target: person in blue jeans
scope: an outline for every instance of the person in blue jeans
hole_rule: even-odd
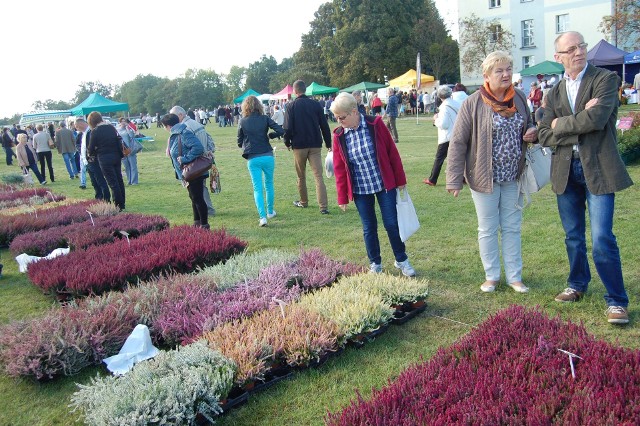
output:
[[[76,167],[74,158],[76,150],[75,137],[72,131],[68,129],[65,120],[59,122],[59,128],[55,133],[54,140],[59,152],[62,156],[67,170],[71,179],[75,179],[78,175],[79,172]]]
[[[592,240],[592,256],[597,271],[606,290],[605,301],[608,307],[605,313],[609,324],[627,324],[629,320],[627,309],[629,301],[624,285],[619,248],[613,230],[615,192],[629,188],[633,183],[619,154],[616,126],[618,108],[617,75],[607,70],[587,64],[587,44],[579,32],[570,31],[561,34],[554,42],[556,61],[563,64],[565,71],[564,78],[547,93],[545,112],[539,127],[541,145],[553,148],[551,172],[552,188],[556,194],[559,214],[566,235],[565,242],[569,263],[568,287],[554,298],[559,302],[578,302],[587,290],[591,277],[587,254],[586,233],[586,212],[588,207]]]
[[[382,273],[380,245],[377,230],[378,225],[375,210],[375,201],[379,205],[383,223],[395,258],[394,266],[401,271],[403,275],[410,277],[415,276],[416,272],[409,262],[404,243],[400,237],[396,204],[396,192],[405,188],[406,178],[401,159],[393,139],[381,117],[366,116],[359,112],[356,99],[350,93],[340,93],[331,105],[331,110],[340,125],[334,130],[332,147],[334,151],[333,160],[339,206],[344,212],[350,199],[354,201],[362,222],[364,242],[370,264],[370,273]]]
[[[127,185],[138,185],[138,176],[137,153],[132,150],[130,154],[121,160],[124,167],[127,178]],[[130,148],[133,146],[133,141],[136,135],[129,125],[129,120],[123,117],[119,118],[119,124],[116,130],[117,130],[126,146]]]
[[[264,115],[262,104],[255,96],[249,96],[242,102],[242,117],[238,124],[237,142],[239,147],[243,149],[242,156],[249,161],[247,166],[251,176],[254,198],[259,216],[259,226],[263,227],[267,225],[267,220],[276,216],[274,208],[274,177],[275,161],[272,147],[268,139],[284,136],[284,129],[267,115]],[[266,210],[263,192],[266,192]]]
[[[28,144],[28,136],[25,134],[18,134],[17,137],[18,144],[16,149],[17,151],[17,157],[19,165],[28,173],[29,168],[33,172],[41,185],[45,185],[47,182],[38,169],[36,162],[36,154],[34,148]]]

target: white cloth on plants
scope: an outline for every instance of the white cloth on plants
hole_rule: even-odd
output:
[[[142,324],[138,324],[126,340],[118,354],[104,359],[103,361],[106,365],[108,370],[117,375],[123,375],[132,369],[135,364],[141,361],[155,357],[160,351],[153,346],[150,336],[149,330],[147,326]]]
[[[19,265],[19,272],[26,273],[28,269],[28,265],[39,260],[44,259],[52,259],[59,256],[68,254],[70,252],[70,248],[59,248],[54,250],[45,257],[32,256],[24,253],[19,255],[15,257],[15,259]]]

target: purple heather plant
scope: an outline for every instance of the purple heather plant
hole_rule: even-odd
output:
[[[73,250],[84,249],[93,245],[98,245],[107,243],[123,237],[119,231],[126,231],[131,239],[150,232],[168,228],[169,223],[163,216],[124,213],[113,216],[95,217],[93,223],[89,221],[54,227],[40,231],[27,233],[17,236],[10,245],[11,252],[15,255],[25,253],[34,256],[45,256],[55,249],[62,247],[69,247]]]
[[[540,310],[513,306],[493,316],[451,347],[439,350],[432,359],[409,368],[385,388],[374,391],[370,400],[365,401],[360,394],[343,411],[326,416],[327,425],[446,424],[635,424],[640,414],[640,351],[621,348],[596,340],[581,326],[549,318]],[[576,361],[576,379],[572,377],[568,356],[557,349],[564,349],[583,358]]]
[[[43,230],[53,226],[57,226],[89,220],[89,216],[86,210],[91,210],[91,207],[100,203],[93,200],[85,200],[73,204],[69,204],[40,210],[34,213],[26,213],[9,216],[4,216],[0,222],[0,247],[4,246],[8,246],[15,237],[21,234]]]

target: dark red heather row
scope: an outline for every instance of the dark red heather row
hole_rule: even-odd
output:
[[[637,425],[640,418],[640,351],[614,346],[591,337],[582,326],[549,318],[539,310],[513,306],[496,314],[451,347],[439,350],[431,360],[411,367],[381,390],[375,390],[367,402],[359,395],[341,412],[326,415],[326,423],[331,426],[348,425],[446,425],[457,424],[480,425],[548,425],[552,424],[571,425],[583,424],[596,425]],[[583,359],[574,359],[576,378],[572,377],[568,355],[558,350],[570,351]]]

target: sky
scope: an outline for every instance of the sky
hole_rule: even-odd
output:
[[[225,75],[233,65],[246,66],[260,59],[262,55],[272,56],[279,62],[295,53],[300,47],[302,34],[307,33],[316,10],[327,0],[196,0],[175,3],[175,8],[168,9],[169,2],[144,0],[99,2],[35,0],[6,1],[1,8],[3,17],[0,27],[4,49],[2,70],[0,74],[0,118],[31,111],[33,103],[39,100],[71,101],[82,82],[99,82],[118,86],[142,73],[174,79],[189,69],[210,69]],[[446,24],[452,25],[456,21],[454,0],[435,0]]]

